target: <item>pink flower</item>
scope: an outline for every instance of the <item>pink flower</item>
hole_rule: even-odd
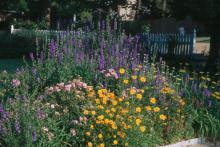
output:
[[[64,87],[64,83],[62,82],[63,83],[58,83],[57,86],[60,86],[58,87],[62,88]]]
[[[69,92],[70,90],[71,92],[71,88],[72,86],[73,85],[69,84],[64,86],[64,90]]]
[[[54,91],[59,92],[61,91],[60,87],[56,86],[54,87]]]
[[[86,83],[83,83],[82,85],[84,89],[88,89],[86,88],[88,87]]]
[[[105,76],[106,77],[110,77],[112,75],[110,73],[106,73]]]
[[[18,87],[20,84],[20,80],[14,79],[12,80],[12,84],[14,87]]]

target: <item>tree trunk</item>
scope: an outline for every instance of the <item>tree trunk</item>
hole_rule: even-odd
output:
[[[206,71],[208,71],[212,74],[216,74],[214,73],[218,72],[220,59],[220,32],[219,25],[220,27],[220,22],[218,22],[216,23],[211,25],[210,30],[210,38],[211,36],[210,42],[210,46],[209,57],[206,64]]]

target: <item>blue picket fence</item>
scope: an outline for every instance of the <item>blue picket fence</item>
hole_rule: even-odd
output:
[[[168,34],[152,33],[148,33],[142,34],[142,38],[145,44],[147,44],[150,48],[152,50],[157,50],[157,53],[160,54],[164,55],[170,53],[176,55],[191,55],[193,54],[193,50],[195,46],[196,40],[196,31],[195,31],[191,34],[187,34],[183,35],[177,34]]]

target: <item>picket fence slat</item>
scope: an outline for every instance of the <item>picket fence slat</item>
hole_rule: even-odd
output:
[[[195,43],[196,36],[196,32],[195,31],[191,34],[187,34],[183,35],[177,34],[167,34],[155,33],[151,33],[143,34],[144,37],[143,38],[145,42],[149,42],[151,48],[153,49],[156,47],[158,53],[163,55],[169,53],[169,47],[171,52],[176,55],[192,55]],[[172,49],[173,47],[173,51]]]

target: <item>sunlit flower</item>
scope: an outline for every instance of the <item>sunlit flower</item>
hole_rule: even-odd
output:
[[[141,119],[136,119],[135,122],[138,127],[141,123]]]
[[[133,95],[136,93],[136,89],[135,88],[131,88],[130,90],[130,94]]]
[[[141,132],[145,132],[146,128],[145,126],[140,126],[140,128],[139,128]]]
[[[103,138],[103,136],[100,132],[100,134],[98,134],[98,138],[101,139]]]
[[[117,145],[118,143],[117,139],[116,141],[115,139],[113,142],[114,145]]]
[[[145,108],[147,111],[151,111],[152,110],[151,106],[147,106]]]
[[[84,115],[88,115],[89,113],[89,111],[88,110],[84,110],[83,113]]]
[[[146,82],[146,78],[142,76],[141,75],[140,80],[143,84],[144,83]]]
[[[86,135],[89,136],[91,135],[91,132],[87,131],[89,132],[86,132]]]
[[[162,113],[159,117],[160,119],[164,121],[165,120],[167,119],[167,116],[163,114]]]
[[[138,107],[134,110],[136,110],[136,112],[140,113],[141,112],[141,108],[139,107]]]
[[[142,98],[142,94],[137,94],[136,97],[136,99],[141,100]]]
[[[120,74],[124,74],[125,73],[125,69],[124,68],[120,68],[119,71]]]
[[[128,84],[129,82],[129,80],[128,79],[124,79],[123,82],[124,84]]]
[[[104,115],[99,115],[98,118],[98,120],[103,120],[104,119]]]
[[[136,81],[137,77],[136,75],[132,75],[131,77],[134,81],[135,79]]]
[[[105,145],[106,144],[102,143],[97,146],[99,147],[105,147]]]
[[[155,107],[153,110],[155,111],[153,112],[159,112],[160,110],[160,108],[159,107]]]
[[[150,97],[150,103],[155,104],[156,102],[156,98],[152,97],[151,99]]]
[[[89,147],[93,147],[93,144],[90,142],[88,142],[87,145]]]

